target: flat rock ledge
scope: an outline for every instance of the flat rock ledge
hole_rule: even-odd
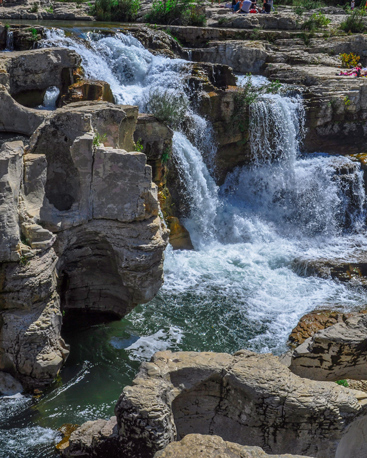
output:
[[[142,364],[140,372],[131,386],[125,388],[117,403],[115,410],[116,419],[87,422],[71,435],[69,445],[63,452],[64,457],[91,456],[106,456],[110,453],[120,454],[126,458],[146,458],[172,456],[181,446],[176,443],[184,438],[183,445],[187,444],[192,434],[221,436],[207,447],[218,446],[231,456],[262,456],[260,450],[252,450],[253,455],[237,455],[230,449],[242,451],[241,446],[260,447],[270,455],[289,454],[321,458],[334,458],[339,443],[348,429],[349,425],[366,414],[367,397],[366,393],[342,387],[334,383],[314,381],[298,377],[280,362],[278,357],[268,354],[257,354],[244,349],[232,355],[223,353],[157,352],[150,362]],[[240,444],[233,447],[220,440]],[[166,455],[161,451],[171,444]],[[201,439],[195,439],[196,443],[192,448],[197,447]],[[342,458],[356,457],[348,454]]]

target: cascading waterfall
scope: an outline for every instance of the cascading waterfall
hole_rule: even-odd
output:
[[[13,51],[14,49],[14,40],[13,31],[9,31],[8,29],[6,37],[6,43],[5,50],[8,51]]]
[[[56,108],[56,103],[58,98],[60,94],[60,90],[55,86],[50,86],[46,91],[44,96],[43,103],[42,105],[38,107],[38,109],[47,110],[55,110]]]
[[[189,111],[190,125],[195,135],[189,135],[179,126],[173,137],[173,150],[192,212],[185,222],[194,242],[196,251],[167,251],[165,263],[165,283],[158,295],[150,304],[139,306],[123,320],[90,328],[77,326],[77,331],[66,330],[65,340],[71,344],[72,352],[62,372],[62,385],[52,389],[38,401],[22,396],[5,400],[0,413],[0,455],[11,458],[21,456],[32,458],[53,457],[53,441],[59,436],[55,429],[65,423],[78,423],[111,415],[116,399],[124,386],[135,376],[140,360],[147,360],[155,351],[164,349],[233,352],[241,348],[278,353],[284,352],[287,335],[303,314],[318,307],[352,309],[365,304],[365,293],[333,281],[314,277],[300,277],[292,269],[292,261],[300,255],[330,257],[366,244],[363,237],[365,199],[362,173],[358,164],[346,158],[315,154],[301,156],[300,151],[304,118],[301,96],[284,94],[280,95],[264,94],[251,108],[251,139],[253,163],[230,173],[222,187],[217,187],[206,165],[215,154],[215,146],[211,140],[209,122]],[[187,61],[151,55],[135,38],[121,34],[111,37],[89,33],[81,41],[66,36],[62,31],[49,31],[43,46],[67,46],[79,53],[87,77],[108,81],[117,103],[138,105],[142,112],[148,107],[152,94],[164,91],[186,98],[185,76],[189,72]],[[257,78],[255,84],[264,84],[264,78]]]

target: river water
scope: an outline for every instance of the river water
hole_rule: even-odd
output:
[[[242,348],[279,354],[285,351],[287,336],[302,315],[316,308],[358,309],[366,305],[364,292],[330,280],[300,276],[291,268],[296,257],[333,257],[365,247],[365,200],[362,171],[349,159],[319,153],[301,155],[304,115],[301,96],[291,92],[263,95],[251,108],[250,138],[254,160],[252,165],[234,170],[219,188],[212,178],[213,165],[211,161],[215,148],[207,121],[190,112],[192,130],[189,134],[179,125],[173,138],[173,153],[185,186],[186,198],[190,205],[190,213],[184,222],[192,237],[196,251],[175,251],[167,249],[165,263],[165,283],[156,298],[148,304],[139,306],[121,321],[109,323],[75,323],[64,331],[64,338],[71,346],[71,353],[59,380],[39,398],[17,396],[0,400],[0,456],[37,458],[54,456],[53,445],[60,438],[56,428],[65,423],[79,423],[112,415],[114,405],[123,387],[133,380],[141,361],[149,359],[155,351],[163,349],[234,352]],[[133,38],[122,34],[110,37],[89,33],[79,42],[57,29],[49,33],[42,46],[67,46],[79,52],[87,77],[108,81],[117,103],[138,105],[141,111],[148,110],[152,94],[165,90],[178,97],[187,97],[183,77],[188,71],[187,62],[152,55]],[[351,170],[347,182],[336,172],[342,168]],[[254,84],[266,84],[263,78],[254,78]]]

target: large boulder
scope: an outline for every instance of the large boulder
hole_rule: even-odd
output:
[[[327,380],[334,381],[348,378],[358,380],[367,380],[367,314],[362,314],[351,317],[345,321],[336,324],[316,333],[293,351],[290,368],[294,373],[300,376],[316,380]]]
[[[0,246],[0,369],[14,374],[29,388],[49,383],[58,373],[69,352],[68,347],[60,336],[62,321],[62,310],[105,313],[121,318],[136,305],[151,300],[162,284],[163,266],[163,254],[167,241],[167,232],[158,214],[157,186],[152,182],[151,166],[146,165],[146,157],[143,153],[134,151],[133,134],[136,126],[137,108],[98,102],[85,102],[69,105],[54,112],[43,122],[33,135],[26,152],[21,142],[5,143],[0,152],[0,165],[3,169],[0,208],[0,224],[5,237]]]
[[[51,48],[47,49],[38,49],[26,51],[19,51],[0,54],[0,84],[3,84],[12,96],[20,103],[27,106],[32,107],[42,104],[44,93],[51,86],[56,86],[61,90],[61,94],[65,93],[67,89],[73,82],[73,70],[77,69],[80,64],[81,60],[75,51],[64,48]]]
[[[195,434],[189,434],[180,441],[171,443],[163,450],[156,453],[153,458],[196,458],[200,456],[200,458],[266,458],[270,456],[259,447],[244,446],[231,442],[225,442],[220,436],[214,436]],[[307,458],[296,455],[271,455],[272,458]]]

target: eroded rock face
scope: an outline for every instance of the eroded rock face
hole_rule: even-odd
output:
[[[12,96],[9,93],[5,86],[0,84],[0,102],[1,106],[0,115],[0,132],[7,132],[21,134],[29,136],[35,131],[48,115],[49,113],[45,111],[36,110],[23,106],[14,100]]]
[[[351,317],[344,322],[339,323],[318,332],[295,349],[293,353],[290,368],[295,374],[315,380],[327,380],[334,381],[347,378],[358,380],[367,380],[367,316],[363,314]]]
[[[0,220],[4,237],[0,246],[0,324],[0,369],[14,373],[28,388],[48,383],[54,378],[69,353],[68,347],[60,336],[62,321],[61,309],[67,309],[109,313],[121,317],[130,311],[136,304],[148,301],[155,295],[162,283],[163,252],[167,242],[167,233],[158,215],[157,187],[152,183],[151,167],[146,165],[146,155],[134,151],[133,134],[136,126],[137,112],[135,107],[123,107],[101,102],[72,104],[51,114],[34,133],[26,153],[21,142],[5,143],[0,152],[0,165],[2,173]]]
[[[108,436],[108,444],[114,443],[121,455],[127,458],[152,458],[156,452],[158,457],[178,456],[182,447],[190,442],[190,434],[216,435],[221,437],[216,445],[223,453],[242,451],[241,446],[261,447],[265,452],[272,455],[288,453],[323,458],[333,458],[338,444],[348,426],[366,411],[367,394],[325,382],[316,382],[298,377],[281,364],[278,358],[269,354],[258,354],[243,350],[232,356],[228,354],[183,352],[173,353],[168,351],[156,353],[151,362],[142,364],[141,370],[131,386],[125,387],[116,406],[117,427]],[[66,457],[80,456],[84,441],[82,428],[89,429],[89,422],[71,435],[69,448],[64,451]],[[100,428],[94,423],[97,430],[93,435],[98,443],[99,451],[103,455]],[[159,452],[173,442],[185,438],[181,444],[173,444],[165,451]],[[200,439],[195,438],[190,448],[199,447]],[[96,456],[92,446],[86,456]],[[254,449],[255,456],[264,456],[261,451]],[[221,440],[241,444],[235,447]],[[213,442],[209,441],[209,447],[213,447]]]
[[[168,445],[164,450],[157,452],[154,456],[154,458],[196,458],[200,456],[200,458],[265,458],[270,456],[259,447],[242,446],[232,442],[225,442],[220,436],[208,436],[197,434],[190,434],[178,442],[174,442]],[[306,458],[299,455],[270,455],[274,458]]]
[[[80,58],[74,51],[63,48],[51,48],[49,49],[39,49],[28,51],[24,51],[4,53],[0,53],[0,84],[4,85],[12,97],[20,103],[27,106],[32,107],[42,104],[44,94],[48,87],[52,86],[56,86],[61,90],[61,94],[65,93],[69,85],[73,83],[72,76],[72,70],[77,68],[80,64]]]
[[[295,347],[303,343],[307,339],[313,336],[317,332],[327,328],[335,324],[344,322],[354,314],[352,313],[346,313],[330,310],[317,310],[302,316],[297,325],[290,334],[288,343],[293,347]]]

